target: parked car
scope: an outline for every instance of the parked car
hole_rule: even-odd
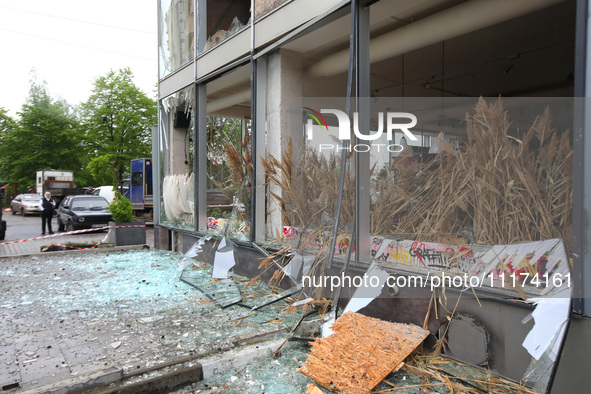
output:
[[[112,186],[108,185],[110,186],[101,186],[94,189],[93,194],[94,195],[102,196],[103,197],[110,203],[115,199],[115,195],[116,189]]]
[[[57,216],[58,222],[58,231],[72,231],[80,229],[103,227],[107,226],[112,217],[107,208],[109,203],[104,197],[91,195],[76,195],[74,196],[67,196],[60,205]]]
[[[24,216],[24,215],[29,214],[39,214],[40,212],[39,207],[38,207],[42,197],[36,194],[18,194],[11,202],[11,211],[14,216],[17,212]]]

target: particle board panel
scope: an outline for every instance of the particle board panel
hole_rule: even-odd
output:
[[[345,312],[332,326],[333,334],[326,338],[319,338],[312,345],[312,351],[308,356],[307,360],[298,371],[322,386],[334,392],[341,393],[368,393],[406,358],[410,353],[419,346],[430,332],[415,325],[389,322],[365,316],[361,314],[352,312]]]

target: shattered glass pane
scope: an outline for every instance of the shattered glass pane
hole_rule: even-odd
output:
[[[257,310],[266,306],[267,306],[291,296],[301,291],[303,287],[299,286],[296,286],[286,290],[272,298],[273,299],[268,300],[261,304],[257,305],[252,308],[252,310]]]
[[[300,344],[284,345],[279,356],[273,359],[272,354],[255,360],[247,366],[240,368],[234,368],[209,380],[195,383],[190,386],[177,391],[175,393],[193,393],[202,390],[206,392],[215,392],[233,394],[288,393],[298,393],[303,392],[309,380],[296,370],[306,358],[310,347]]]
[[[161,100],[160,113],[160,148],[162,152],[160,174],[161,180],[160,185],[161,189],[160,214],[159,222],[164,225],[177,228],[194,229],[194,216],[195,206],[194,202],[193,147],[193,137],[195,126],[192,112],[194,105],[194,86],[189,86]]]
[[[212,266],[205,267],[194,264],[189,264],[182,272],[180,279],[196,288],[218,304],[223,308],[233,305],[242,301],[242,296],[239,288],[232,279],[212,279]]]
[[[250,229],[251,187],[250,177],[245,177],[243,183],[237,192],[234,201],[234,206],[232,210],[228,225],[227,234],[233,240],[246,242],[250,240]]]
[[[222,115],[226,111],[220,111],[221,107],[225,106],[224,99],[220,97],[220,85],[226,78],[241,78],[248,82],[248,67],[242,67],[233,71],[231,76],[222,77],[220,81],[207,84],[208,100],[212,100],[208,106],[208,111],[215,107],[217,115],[210,114],[206,117],[207,141],[207,214],[208,218],[207,227],[198,229],[208,234],[222,236],[228,235],[232,240],[245,241],[250,241],[250,196],[251,192],[250,183],[251,174],[250,139],[250,122],[245,112],[241,118],[239,112],[231,111],[235,116],[228,116]]]
[[[208,0],[206,5],[207,13],[207,24],[204,29],[207,36],[202,48],[199,48],[199,53],[206,51],[216,46],[230,37],[242,30],[245,26],[250,24],[250,11],[249,13],[250,3],[247,1],[215,0]]]

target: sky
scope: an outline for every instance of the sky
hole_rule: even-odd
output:
[[[0,67],[1,82],[0,89],[0,107],[4,107],[13,118],[17,117],[28,95],[33,69],[37,80],[46,82],[49,95],[55,99],[61,98],[74,106],[87,100],[91,93],[95,79],[106,75],[109,71],[129,67],[134,75],[134,83],[151,98],[155,99],[158,74],[157,63],[157,2],[148,0],[35,0],[19,1],[0,0],[0,42],[1,46]]]

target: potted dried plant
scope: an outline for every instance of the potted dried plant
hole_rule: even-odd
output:
[[[133,210],[131,202],[119,192],[116,192],[114,200],[110,203],[108,208],[114,220],[108,223],[112,227],[109,237],[110,242],[117,246],[144,244],[146,243],[146,235],[145,222],[137,221],[133,221]]]

